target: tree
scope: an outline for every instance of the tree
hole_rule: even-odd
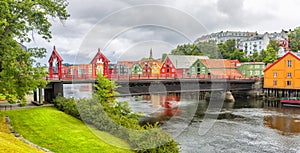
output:
[[[210,57],[211,58],[219,58],[220,56],[219,51],[217,47],[217,46],[214,41],[211,41],[207,42],[200,42],[196,44],[190,44],[178,45],[176,49],[172,50],[171,54],[174,55],[190,55],[201,56],[206,55]]]
[[[236,59],[240,61],[241,62],[248,62],[249,61],[248,58],[245,58],[245,53],[237,49],[236,48],[233,52],[233,53],[230,54],[230,58],[228,59],[235,60]]]
[[[219,42],[218,47],[224,59],[228,59],[235,58],[232,56],[233,52],[238,48],[236,48],[236,44],[235,40],[228,40],[224,43],[220,43]]]
[[[263,62],[267,64],[267,63],[271,63],[277,60],[278,56],[279,45],[276,41],[272,40],[271,40],[268,45],[266,51],[267,52],[263,52],[260,54],[265,54],[265,58],[263,58]]]
[[[289,37],[290,43],[290,47],[292,51],[296,52],[300,50],[300,27],[296,27],[298,28],[295,28],[293,32],[292,32],[288,35]]]
[[[115,103],[115,95],[119,94],[115,91],[118,87],[115,83],[115,82],[108,79],[106,77],[99,73],[97,76],[97,83],[94,85],[96,89],[96,95],[97,97],[101,103],[107,103],[107,104],[111,103]]]
[[[221,57],[221,54],[218,47],[215,42],[216,41],[210,41],[206,42],[200,42],[197,44],[196,45],[199,50],[205,55],[209,56],[212,59],[216,59]]]
[[[265,51],[264,49],[262,50],[261,51],[259,55],[259,61],[262,62],[264,58],[265,59],[267,55],[266,49]]]
[[[163,55],[162,53],[162,57],[161,62],[164,62],[165,58],[166,60],[167,54],[165,52]]]
[[[257,62],[261,61],[261,60],[260,56],[258,52],[254,52],[250,57],[250,61],[253,62]]]
[[[203,55],[203,54],[195,44],[185,44],[183,45],[178,45],[176,49],[172,50],[171,54],[174,55]]]
[[[29,42],[33,39],[29,32],[36,33],[49,42],[51,38],[51,32],[50,30],[51,24],[48,20],[49,17],[58,18],[61,20],[66,20],[69,16],[66,10],[68,4],[66,0],[28,0],[24,1],[8,0],[2,0],[0,3],[0,58],[0,94],[5,95],[9,102],[12,102],[12,98],[14,97],[20,100],[24,100],[25,95],[31,90],[45,86],[47,82],[42,79],[47,75],[46,69],[34,60],[45,56],[45,49],[41,48],[33,48],[26,50],[21,47],[20,43]]]
[[[270,48],[275,51],[276,51],[277,54],[278,50],[279,52],[280,46],[278,42],[274,40],[270,40],[268,45],[267,48],[269,47]]]

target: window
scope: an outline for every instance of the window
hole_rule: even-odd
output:
[[[245,70],[243,70],[242,73],[244,76],[246,74]]]
[[[198,74],[201,70],[201,66],[199,62],[197,65],[197,72]]]
[[[255,75],[257,76],[260,75],[260,71],[256,70],[258,71],[255,71]]]
[[[253,74],[253,73],[250,69],[249,73],[250,71],[250,76],[254,75]]]
[[[274,78],[278,77],[277,76],[277,72],[274,72],[273,75]]]
[[[275,79],[273,82],[274,87],[275,86],[277,86],[277,81]]]
[[[192,67],[192,72],[195,72],[195,67]]]
[[[287,86],[291,86],[292,82],[291,81],[287,81],[286,84]]]
[[[253,65],[248,66],[252,69],[253,67]]]
[[[288,60],[288,67],[292,67],[292,60]]]
[[[288,78],[291,78],[292,76],[291,72],[288,72],[287,75]]]
[[[164,68],[163,70],[162,68],[162,72],[165,72]]]
[[[255,68],[258,69],[259,69],[260,65],[255,65]]]
[[[176,69],[172,68],[172,72],[175,72],[175,70]]]

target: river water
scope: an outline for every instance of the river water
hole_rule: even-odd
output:
[[[300,108],[290,107],[269,107],[266,102],[254,99],[250,99],[244,98],[238,99],[234,102],[224,102],[221,100],[201,100],[198,93],[187,93],[185,94],[151,95],[118,98],[120,100],[128,101],[131,108],[136,112],[142,112],[148,117],[144,120],[151,121],[163,121],[162,128],[168,131],[174,137],[175,141],[180,142],[181,152],[185,153],[212,152],[231,152],[235,153],[248,152],[282,152],[286,153],[289,152],[294,153],[300,152]]]

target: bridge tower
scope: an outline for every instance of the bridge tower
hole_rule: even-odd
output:
[[[103,76],[108,76],[109,69],[108,66],[108,62],[109,64],[110,60],[108,60],[100,50],[100,48],[98,48],[98,52],[97,53],[93,59],[90,63],[91,65],[92,63],[92,72],[93,70],[92,75],[94,77],[96,77],[97,73],[97,67],[100,67],[100,74],[101,72]]]
[[[49,75],[50,79],[52,79],[54,74],[57,74],[60,81],[61,78],[62,80],[62,63],[63,59],[62,58],[58,53],[55,46],[54,47],[53,51],[48,62],[49,64]],[[54,67],[53,63],[54,61],[56,65]]]

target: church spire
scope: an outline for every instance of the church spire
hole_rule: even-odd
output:
[[[149,59],[153,59],[152,51],[152,47],[150,50],[150,55]]]

